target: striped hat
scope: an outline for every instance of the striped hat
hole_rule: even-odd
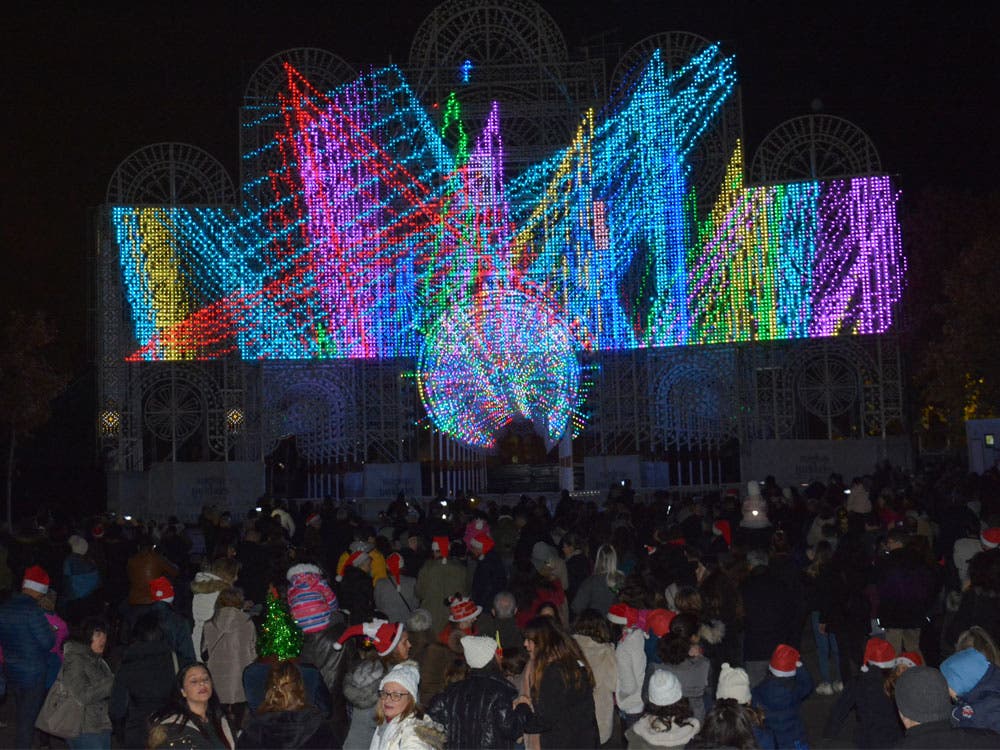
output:
[[[321,569],[312,564],[298,564],[289,568],[286,575],[289,582],[287,599],[292,616],[299,628],[305,633],[321,632],[329,625],[332,612],[339,608],[337,597],[323,576]]]

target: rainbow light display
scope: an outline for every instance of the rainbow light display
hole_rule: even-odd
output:
[[[417,357],[420,392],[432,422],[446,433],[473,446],[492,447],[497,429],[518,416],[530,419],[549,442],[580,423],[581,375],[577,352],[886,332],[891,327],[905,272],[896,207],[898,196],[885,176],[764,186],[745,186],[742,148],[735,148],[714,208],[701,217],[690,178],[690,153],[736,85],[733,62],[712,45],[670,75],[656,54],[616,108],[600,119],[588,110],[566,150],[505,180],[500,112],[496,103],[481,134],[467,133],[457,94],[444,103],[435,126],[396,68],[378,69],[331,93],[318,92],[292,67],[280,102],[284,122],[272,143],[243,157],[280,165],[244,188],[245,202],[240,207],[114,206],[111,215],[138,345],[129,360],[364,358]]]

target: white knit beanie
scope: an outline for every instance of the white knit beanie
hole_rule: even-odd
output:
[[[464,653],[466,661],[471,668],[475,669],[479,669],[485,666],[492,660],[497,649],[497,642],[492,638],[481,636],[464,636],[460,640]]]
[[[730,667],[729,663],[723,663],[718,680],[716,700],[732,699],[743,705],[749,705],[751,701],[751,693],[748,673],[743,669]]]
[[[649,702],[654,705],[661,706],[668,706],[678,702],[683,696],[682,688],[678,679],[673,673],[665,669],[659,669],[654,671],[649,680],[648,690]]]
[[[419,695],[418,691],[420,679],[419,669],[416,662],[412,661],[407,661],[396,665],[382,678],[379,684],[379,689],[382,690],[387,683],[396,683],[402,686],[416,701]]]

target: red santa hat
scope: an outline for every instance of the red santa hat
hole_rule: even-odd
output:
[[[91,534],[94,539],[99,539],[103,538],[105,531],[103,524],[98,523],[93,526],[91,530]]]
[[[378,655],[384,657],[391,653],[399,643],[405,631],[405,626],[401,623],[392,623],[382,620],[374,620],[374,621],[351,626],[345,630],[334,645],[334,649],[341,650],[348,640],[355,637],[365,637],[367,642],[373,645]]]
[[[37,564],[26,569],[24,575],[22,582],[22,589],[26,589],[34,591],[41,594],[46,594],[49,588],[50,583],[50,579],[46,571]]]
[[[449,621],[457,623],[468,621],[474,619],[480,615],[483,609],[481,606],[477,606],[470,598],[456,594],[448,599],[449,609]]]
[[[342,581],[346,568],[351,566],[358,567],[371,558],[367,551],[357,550],[349,553],[338,567],[338,573],[336,577],[336,581]]]
[[[892,645],[887,641],[881,638],[870,638],[866,644],[864,652],[862,671],[868,672],[868,665],[872,665],[879,668],[891,668],[895,666],[896,662],[896,654]]]
[[[305,523],[307,527],[308,526],[319,527],[321,523],[321,516],[317,513],[312,513],[307,516]]]
[[[480,555],[486,555],[495,545],[494,541],[488,534],[480,533],[472,537],[470,544],[471,550]]]
[[[628,628],[635,627],[639,614],[638,610],[623,603],[616,603],[610,607],[606,618],[611,622]]]
[[[984,549],[993,549],[1000,546],[1000,527],[992,527],[981,532],[980,539],[981,543]]]
[[[673,620],[677,613],[670,610],[657,608],[653,610],[647,615],[646,622],[649,629],[655,636],[661,638],[668,634]]]
[[[387,571],[397,587],[400,585],[401,571],[405,566],[405,560],[399,552],[394,552],[386,558],[386,565]]]
[[[728,548],[732,546],[732,534],[730,522],[724,519],[721,519],[714,522],[712,528],[713,535],[722,536]]]
[[[445,536],[432,537],[431,549],[438,552],[443,560],[447,560],[449,553],[449,539]]]
[[[801,667],[800,654],[798,650],[786,644],[779,644],[775,649],[769,663],[769,671],[774,675],[778,677],[790,677],[795,675],[797,668]]]
[[[919,652],[903,652],[896,658],[896,666],[905,666],[909,668],[920,666],[924,666],[924,660]]]
[[[162,576],[149,582],[149,589],[154,602],[159,601],[163,601],[169,603],[173,602],[175,594],[174,589],[170,581],[165,577]]]

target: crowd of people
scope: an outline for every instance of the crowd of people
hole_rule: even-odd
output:
[[[1000,493],[976,491],[958,481],[920,482],[883,467],[872,476],[781,488],[771,477],[730,492],[683,499],[663,493],[640,503],[627,488],[615,490],[601,506],[571,497],[526,497],[507,507],[458,495],[422,504],[399,497],[373,523],[357,516],[349,504],[267,502],[238,520],[209,506],[195,522],[144,523],[123,516],[34,518],[0,540],[0,643],[6,701],[13,701],[17,747],[50,746],[54,735],[73,748],[368,748],[375,750],[462,748],[803,748],[822,739],[807,732],[802,703],[817,695],[831,698],[824,736],[837,737],[851,719],[856,747],[1000,747]],[[814,674],[801,660],[804,638],[819,660]]]

